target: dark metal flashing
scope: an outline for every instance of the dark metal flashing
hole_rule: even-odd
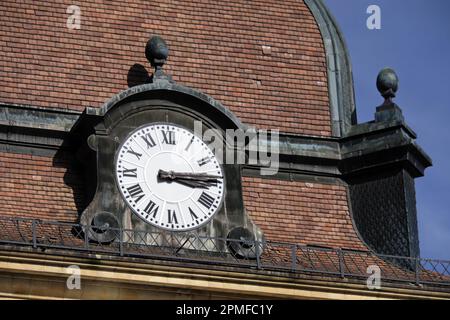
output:
[[[30,105],[12,103],[0,102],[0,107],[4,106],[10,108],[14,108],[24,110],[24,109],[32,111],[41,111],[49,113],[55,113],[61,115],[78,115],[82,112],[75,110],[69,109],[61,107],[46,107]]]
[[[10,104],[0,103],[0,151],[47,156],[52,156],[63,146],[73,125],[79,117],[80,112],[72,111],[68,110]]]
[[[394,120],[396,121],[378,122],[372,121],[365,123],[355,125],[351,127],[347,137],[344,137],[343,140],[347,140],[355,138],[355,137],[364,135],[368,132],[381,132],[396,127],[402,127],[403,129],[411,138],[416,139],[418,135],[403,121]]]
[[[333,185],[347,185],[347,183],[338,176],[328,175],[312,174],[308,170],[286,169],[280,169],[275,175],[269,176],[262,176],[260,173],[260,167],[247,165],[243,167],[243,171],[242,175],[245,177],[250,177],[271,179],[289,181],[297,181],[311,183],[315,183]]]
[[[0,103],[0,126],[12,126],[62,132],[69,132],[81,113],[76,111],[33,106],[13,104]]]
[[[326,53],[328,72],[328,85],[329,91],[330,109],[332,121],[332,132],[335,137],[343,137],[348,134],[352,125],[356,124],[357,120],[356,116],[354,92],[352,70],[348,51],[342,34],[335,20],[325,5],[322,0],[305,0],[306,4],[315,18],[321,32]]]
[[[319,137],[280,133],[278,142],[270,140],[260,140],[260,144],[267,145],[269,151],[279,149],[279,162],[280,172],[273,176],[262,176],[269,178],[284,177],[288,171],[292,176],[302,177],[308,175],[315,179],[332,178],[343,178],[357,172],[363,172],[383,165],[399,163],[407,164],[413,176],[422,176],[425,169],[431,165],[431,159],[415,142],[416,134],[402,122],[395,122],[377,123],[373,122],[353,126],[346,137],[340,138]],[[73,143],[88,136],[87,130],[92,128],[102,116],[101,115],[119,103],[114,99],[101,109],[88,108],[85,112],[81,113],[62,110],[3,104],[0,109],[0,140],[1,150],[12,152],[46,155],[51,155],[61,148],[71,148]],[[131,91],[122,94],[126,99],[141,92],[146,87],[142,87],[137,91]],[[255,167],[247,165],[245,172],[256,172]],[[245,125],[235,122],[242,129]]]
[[[8,153],[21,154],[37,156],[48,157],[52,157],[56,155],[58,151],[57,149],[51,149],[32,146],[31,145],[17,144],[5,143],[4,141],[0,141],[0,152]]]

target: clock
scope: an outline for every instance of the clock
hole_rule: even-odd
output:
[[[223,163],[219,160],[234,158],[236,151],[246,154],[247,147],[237,149],[225,139],[227,130],[246,130],[246,128],[232,112],[211,97],[199,91],[176,83],[162,71],[163,57],[158,54],[152,63],[156,69],[152,77],[152,82],[134,86],[112,97],[100,108],[87,108],[71,129],[71,138],[76,144],[76,154],[84,168],[83,201],[78,208],[85,241],[106,244],[117,242],[131,244],[130,249],[140,245],[164,249],[170,247],[177,248],[177,254],[183,254],[184,250],[208,251],[222,254],[229,251],[234,259],[238,257],[253,258],[264,250],[257,250],[249,244],[253,239],[263,243],[264,237],[262,231],[252,220],[245,208],[242,186],[242,173],[245,165],[237,162]],[[203,141],[202,137],[209,136],[210,130],[221,133],[221,137],[213,135],[210,142]],[[187,241],[195,236],[196,241]]]
[[[195,134],[177,124],[157,123],[151,123],[142,126],[131,132],[118,148],[115,159],[115,174],[117,186],[125,202],[135,214],[146,222],[156,227],[171,231],[186,231],[195,229],[207,224],[220,209],[224,198],[224,176],[222,167],[211,149]]]

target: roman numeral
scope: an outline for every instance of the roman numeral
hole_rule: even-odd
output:
[[[148,216],[152,214],[153,218],[156,218],[156,215],[158,211],[159,207],[154,202],[150,200],[149,202],[143,211],[148,214],[147,215],[146,218],[148,218]]]
[[[142,138],[145,142],[147,144],[147,148],[151,148],[155,146],[156,146],[156,144],[150,133],[148,133],[144,136],[142,136]]]
[[[171,224],[178,224],[178,222],[175,210],[168,209],[168,223]]]
[[[207,208],[210,209],[214,202],[214,198],[210,195],[204,192],[203,192],[198,200],[198,202]]]
[[[122,172],[122,173],[124,177],[128,177],[137,178],[137,168],[131,169],[124,168]]]
[[[198,161],[198,165],[201,166],[202,166],[210,162],[211,161],[211,157],[207,157],[203,158],[199,160]]]
[[[131,147],[130,147],[127,152],[132,154],[136,156],[139,161],[141,159],[139,158],[143,155],[139,153],[134,151]]]
[[[137,184],[127,188],[127,190],[131,198],[133,198],[136,203],[140,201],[144,195],[144,193],[139,184]]]
[[[173,131],[166,131],[162,130],[163,138],[163,143],[168,144],[175,145],[175,132]]]
[[[188,207],[192,220],[197,220],[198,218],[198,217],[193,210],[189,207]]]

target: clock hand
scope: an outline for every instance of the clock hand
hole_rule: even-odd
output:
[[[168,179],[172,180],[179,179],[187,179],[191,180],[208,181],[220,179],[222,178],[222,176],[210,175],[209,175],[205,173],[191,173],[179,172],[169,171],[159,170],[158,175],[159,179]]]
[[[203,173],[186,173],[170,171],[159,170],[158,175],[158,179],[165,180],[169,180],[177,182],[191,187],[202,188],[207,188],[218,182],[218,179],[223,178],[220,176],[210,175]]]

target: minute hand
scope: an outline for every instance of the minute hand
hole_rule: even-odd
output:
[[[219,181],[217,180],[223,178],[222,176],[210,175],[203,173],[190,173],[169,171],[159,170],[158,174],[158,178],[164,180],[169,180],[177,182],[193,187],[206,188],[213,185],[215,183]]]

